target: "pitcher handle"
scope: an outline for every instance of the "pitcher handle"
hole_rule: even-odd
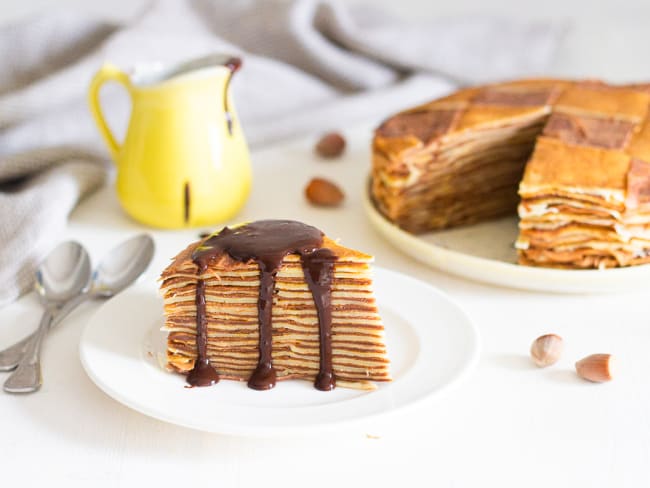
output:
[[[108,81],[114,81],[123,85],[132,99],[132,86],[128,75],[112,64],[106,63],[100,69],[93,78],[90,84],[88,94],[88,102],[94,119],[106,143],[114,161],[117,162],[120,148],[104,117],[99,96],[100,90],[103,84]]]

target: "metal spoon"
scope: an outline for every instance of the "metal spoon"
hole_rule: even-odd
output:
[[[85,301],[92,298],[110,298],[131,284],[146,270],[154,254],[154,241],[148,234],[143,234],[127,240],[111,250],[93,273],[91,287],[84,293],[78,295],[68,302],[57,311],[51,325],[58,325],[72,310]],[[18,365],[26,347],[34,339],[35,333],[0,352],[0,371],[10,371]]]
[[[43,340],[58,308],[88,288],[91,277],[91,268],[89,256],[83,247],[79,243],[68,241],[57,246],[47,257],[37,270],[35,288],[45,309],[39,326],[25,350],[16,370],[7,380],[4,385],[4,390],[13,393],[22,393],[36,391],[42,385],[42,379],[40,363],[40,351]]]

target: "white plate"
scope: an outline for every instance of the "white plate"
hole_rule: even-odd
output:
[[[292,380],[280,382],[273,390],[261,392],[249,389],[244,383],[224,380],[210,388],[185,388],[184,376],[165,371],[155,359],[164,349],[164,337],[159,330],[162,323],[162,301],[153,282],[136,285],[103,305],[92,318],[82,336],[80,346],[81,361],[89,377],[107,394],[125,405],[154,418],[205,431],[237,435],[268,436],[291,434],[353,423],[392,413],[438,395],[467,374],[478,360],[479,340],[476,327],[458,306],[442,293],[428,284],[395,272],[375,268],[375,292],[385,325],[387,346],[394,381],[370,392],[338,388],[330,392],[317,391],[308,381]]]
[[[568,270],[516,265],[517,255],[513,245],[517,237],[517,218],[513,216],[469,226],[417,235],[406,232],[389,221],[378,211],[372,202],[368,191],[364,191],[364,208],[373,226],[393,245],[421,262],[446,272],[481,282],[522,289],[560,293],[608,293],[644,289],[650,282],[650,265],[646,265],[602,270]]]

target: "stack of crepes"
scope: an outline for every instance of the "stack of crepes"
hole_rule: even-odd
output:
[[[452,95],[400,113],[386,120],[376,131],[373,143],[373,158],[371,194],[378,209],[389,219],[407,231],[415,233],[473,223],[515,212],[518,204],[517,189],[527,160],[551,110],[551,105],[560,88],[557,82],[550,80],[530,80],[462,90]]]
[[[195,299],[198,279],[204,279],[205,287],[209,361],[222,378],[247,381],[258,364],[259,346],[258,300],[260,293],[260,271],[257,263],[235,261],[226,252],[212,260],[204,274],[197,275],[198,269],[192,258],[192,253],[200,243],[195,243],[180,253],[162,274],[161,290],[164,296],[165,328],[168,332],[168,364],[175,371],[187,373],[193,368],[197,355],[197,323]],[[325,237],[322,246],[331,250],[335,256],[332,284],[332,364],[337,386],[365,389],[376,389],[374,382],[390,381],[391,377],[384,339],[384,328],[373,296],[370,264],[373,257],[344,247]],[[297,378],[313,381],[319,371],[319,323],[316,306],[305,279],[299,255],[287,254],[276,276],[275,295],[272,307],[272,357],[278,380]]]
[[[520,235],[516,243],[521,264],[573,268],[596,268],[633,265],[650,261],[650,233],[647,228],[650,200],[650,127],[647,121],[650,98],[648,85],[613,86],[593,81],[581,82],[541,79],[511,82],[462,90],[450,96],[395,115],[377,128],[374,140],[371,194],[377,207],[387,218],[406,230],[417,233],[476,222],[513,213],[519,200]]]
[[[632,88],[576,85],[566,89],[558,100],[530,159],[520,186],[520,234],[516,244],[522,264],[576,268],[600,268],[635,265],[650,262],[650,123],[648,117],[649,94]]]

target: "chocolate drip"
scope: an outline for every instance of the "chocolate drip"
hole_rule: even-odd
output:
[[[219,376],[217,372],[210,363],[207,354],[207,340],[208,342],[205,291],[205,280],[199,279],[197,283],[196,296],[197,335],[196,339],[197,345],[197,358],[194,367],[187,377],[187,382],[192,386],[210,386],[219,382]],[[203,274],[207,267],[199,264],[199,275]]]
[[[190,214],[190,186],[189,182],[186,182],[184,186],[184,221],[186,224],[189,222]]]
[[[231,58],[223,64],[231,71],[226,81],[224,89],[224,111],[229,135],[233,135],[233,120],[232,115],[229,104],[229,98],[228,96],[230,83],[234,73],[240,69],[242,62],[240,58]]]
[[[273,388],[276,383],[276,373],[272,363],[272,308],[275,285],[275,279],[279,263],[266,263],[260,260],[260,289],[258,303],[259,337],[259,353],[260,355],[257,367],[248,381],[248,386],[253,389],[260,390],[265,390]],[[275,266],[273,270],[266,269],[267,264],[271,264]]]
[[[260,268],[260,289],[258,302],[259,334],[259,362],[248,382],[249,387],[259,390],[272,389],[276,382],[276,374],[272,361],[272,307],[277,273],[285,256],[293,253],[301,255],[301,264],[318,312],[320,343],[320,366],[315,385],[319,390],[329,390],[335,387],[335,378],[333,373],[331,343],[331,284],[336,256],[328,249],[322,248],[323,234],[320,230],[299,222],[284,220],[263,220],[232,229],[226,227],[222,231],[207,238],[194,252],[192,257],[201,273],[205,271],[212,260],[226,253],[234,260],[242,262],[255,261]],[[197,334],[198,356],[196,365],[188,379],[193,378],[195,369],[201,371],[207,367],[216,373],[207,359],[207,322],[205,316],[205,283],[200,279],[197,288]]]
[[[312,294],[317,311],[319,323],[319,339],[320,357],[319,372],[315,382],[315,387],[322,391],[328,391],[334,388],[336,383],[332,367],[332,321],[331,298],[331,287],[334,262],[336,258],[328,248],[322,248],[301,256],[301,261],[305,278]]]

